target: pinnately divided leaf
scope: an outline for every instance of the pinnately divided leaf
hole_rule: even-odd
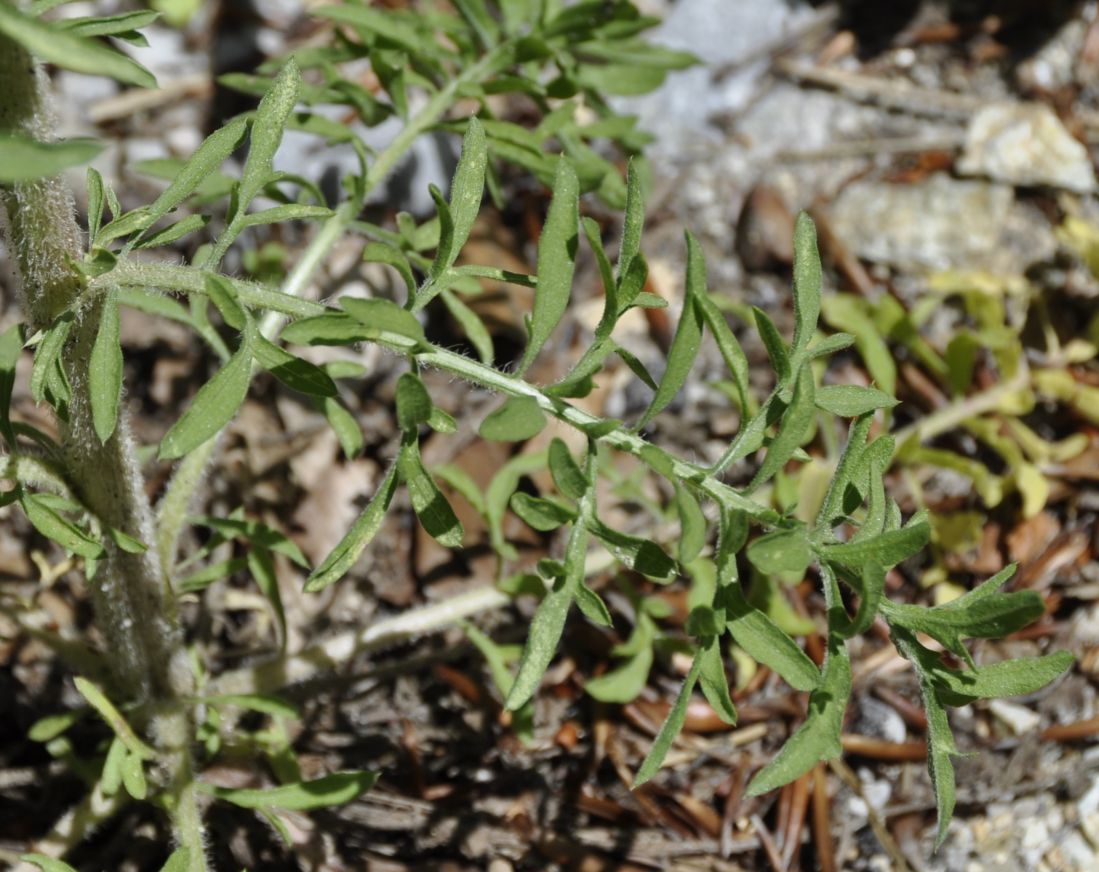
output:
[[[538,281],[530,327],[530,338],[520,366],[520,373],[525,372],[533,362],[564,314],[570,296],[578,241],[579,218],[578,213],[579,183],[575,171],[565,158],[560,157],[553,187],[553,197],[539,243],[538,254]]]
[[[219,171],[221,165],[240,145],[248,128],[247,120],[242,117],[232,120],[208,136],[176,174],[169,185],[148,208],[147,227],[150,227],[186,200],[206,178]]]

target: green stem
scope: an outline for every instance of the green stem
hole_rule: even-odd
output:
[[[402,354],[413,355],[419,364],[440,369],[487,388],[512,397],[529,397],[535,399],[542,410],[588,434],[595,432],[599,441],[636,456],[658,473],[688,485],[730,510],[742,511],[761,523],[771,525],[781,522],[779,513],[743,495],[717,479],[714,473],[678,458],[625,428],[599,433],[604,421],[557,398],[549,396],[536,386],[473,359],[433,346],[426,350],[409,338],[393,333],[382,333],[376,343]],[[116,283],[128,284],[135,281],[170,291],[201,293],[202,279],[185,269],[159,266],[145,270],[144,265],[121,265],[110,273]],[[334,311],[320,303],[289,297],[277,292],[261,292],[245,283],[234,282],[243,303],[256,306],[273,305],[278,311],[303,317],[318,315]]]
[[[1024,368],[1019,374],[1009,381],[973,395],[959,399],[921,418],[916,422],[895,432],[894,436],[898,452],[908,442],[913,439],[918,443],[922,443],[944,433],[949,432],[968,419],[996,410],[1007,397],[1016,392],[1026,388],[1030,382],[1029,372]]]

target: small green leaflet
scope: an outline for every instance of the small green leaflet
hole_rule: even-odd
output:
[[[318,592],[339,579],[350,570],[379,529],[396,489],[397,479],[397,467],[393,465],[363,512],[340,542],[318,567],[310,575],[305,586],[305,592]]]
[[[748,377],[749,366],[746,356],[739,342],[729,326],[724,315],[713,302],[709,294],[705,293],[695,298],[695,303],[716,343],[735,385],[741,412],[746,416],[750,409]],[[691,291],[690,284],[687,291]]]
[[[573,458],[566,444],[559,438],[555,437],[551,442],[548,454],[548,461],[552,477],[557,488],[565,496],[575,500],[581,499],[589,486],[587,479]]]
[[[927,543],[930,537],[930,525],[924,520],[908,525],[898,530],[889,531],[869,539],[839,544],[821,546],[819,550],[821,557],[829,561],[858,568],[868,561],[873,561],[887,568],[894,566],[903,560],[919,552]],[[921,613],[927,610],[919,607]]]
[[[190,868],[190,852],[187,847],[181,846],[172,853],[159,872],[187,872]]]
[[[633,787],[635,789],[650,780],[659,769],[685,721],[688,706],[702,667],[700,655],[696,654],[692,666],[668,715],[635,777]]]
[[[100,542],[74,524],[64,519],[39,495],[24,492],[18,500],[28,519],[39,533],[56,542],[68,551],[88,559],[96,559],[104,555],[104,549]]]
[[[467,338],[476,351],[481,362],[489,366],[493,364],[495,352],[493,339],[481,318],[455,294],[448,290],[442,292],[441,297],[449,312],[460,325],[465,333]]]
[[[284,350],[257,333],[254,339],[253,352],[256,361],[286,387],[304,394],[321,397],[334,397],[338,394],[336,384],[325,370]]]
[[[916,667],[928,723],[928,769],[935,794],[938,819],[937,848],[945,839],[955,804],[955,775],[951,757],[960,755],[956,747],[945,707],[939,698],[938,692],[931,675],[921,668],[922,655],[918,649],[923,648],[916,642],[915,635],[893,628],[891,636],[901,654]]]
[[[227,325],[238,331],[244,330],[248,320],[248,315],[240,303],[234,287],[226,277],[208,272],[204,277],[204,288],[207,295],[218,310]]]
[[[411,54],[416,55],[423,51],[425,47],[420,34],[403,19],[395,15],[389,10],[383,10],[357,5],[343,4],[337,5],[333,4],[322,7],[312,12],[312,15],[348,24],[368,34],[375,34],[399,46]]]
[[[510,504],[512,511],[534,529],[544,532],[551,531],[573,520],[576,516],[575,511],[547,498],[535,497],[523,492],[517,492],[511,496]]]
[[[122,37],[150,24],[160,16],[159,12],[146,10],[103,16],[63,19],[56,22],[58,27],[81,36],[118,36]]]
[[[168,432],[161,442],[158,457],[163,460],[178,459],[213,437],[231,420],[246,398],[252,371],[252,330],[247,330],[242,336],[241,346],[211,380],[202,386],[193,399],[190,406]]]
[[[768,615],[752,606],[744,596],[738,583],[731,583],[720,589],[718,603],[725,611],[728,631],[738,645],[746,651],[752,658],[769,667],[797,690],[812,691],[821,685],[821,675],[814,663],[794,641],[774,623]]]
[[[381,338],[383,333],[394,333],[412,340],[417,344],[425,341],[423,329],[414,315],[388,300],[344,297],[340,299],[340,306],[362,325],[364,338]]]
[[[42,59],[65,69],[96,75],[104,75],[125,83],[147,88],[157,88],[156,80],[149,71],[125,55],[98,41],[82,38],[41,20],[24,14],[13,5],[1,4],[0,9],[0,32]]]
[[[770,317],[761,309],[753,307],[752,311],[758,332],[767,352],[773,369],[777,375],[780,385],[785,384],[789,378],[792,371],[788,352],[779,332]]]
[[[128,754],[125,746],[116,735],[110,743],[101,774],[101,789],[106,796],[114,796],[122,785],[122,765]]]
[[[116,294],[110,292],[104,301],[99,328],[89,360],[89,390],[94,430],[101,442],[105,444],[115,430],[121,397],[123,374],[123,357],[119,336],[119,306]]]
[[[811,431],[815,415],[813,374],[810,365],[804,363],[799,370],[790,404],[783,415],[778,431],[767,450],[766,455],[757,472],[744,492],[751,493],[781,470],[805,440]]]
[[[516,711],[531,699],[555,653],[563,631],[568,612],[577,590],[583,579],[588,536],[588,530],[582,518],[572,526],[566,551],[565,574],[545,596],[533,618],[516,677],[505,703],[506,710]]]
[[[899,403],[896,399],[882,391],[873,388],[845,385],[825,386],[817,388],[815,399],[816,405],[822,410],[841,417],[857,417],[881,408],[889,409],[894,407]]]
[[[820,312],[822,276],[821,263],[817,247],[816,231],[813,221],[806,212],[801,212],[795,219],[794,242],[793,290],[795,315],[795,327],[790,350],[790,366],[792,371],[797,371],[804,359],[807,347],[815,332]]]
[[[594,536],[620,561],[634,570],[654,580],[668,584],[675,579],[678,573],[676,564],[655,542],[623,533],[604,524],[593,515],[587,519],[587,524]]]
[[[532,397],[508,398],[504,403],[485,418],[478,430],[483,439],[495,441],[524,441],[538,434],[546,426],[546,419],[536,399]]]
[[[866,415],[855,420],[850,427],[847,441],[815,522],[815,526],[818,532],[830,532],[831,526],[836,519],[844,514],[844,498],[860,455],[865,448],[866,439],[872,424],[872,416]]]
[[[248,227],[266,224],[273,224],[291,221],[318,220],[331,217],[334,212],[326,207],[292,203],[277,206],[257,212],[245,215],[241,220],[241,226]]]
[[[600,626],[613,627],[613,620],[607,607],[601,596],[589,587],[582,581],[577,589],[575,598],[577,605],[586,618],[593,623]]]
[[[28,731],[27,736],[30,740],[41,743],[46,743],[61,735],[86,714],[87,709],[78,709],[44,717],[35,722]]]
[[[86,163],[95,157],[104,147],[102,143],[89,139],[72,139],[46,143],[16,134],[0,135],[0,183],[13,183],[54,176],[66,169]]]
[[[683,484],[675,483],[675,504],[681,527],[680,537],[677,548],[677,557],[680,565],[686,565],[694,561],[700,554],[705,544],[706,536],[706,520],[698,501],[690,490]]]
[[[234,789],[219,787],[198,781],[197,787],[204,792],[242,807],[252,809],[278,809],[304,811],[343,805],[355,799],[372,788],[378,777],[378,773],[359,771],[350,771],[331,774],[314,780],[287,784],[267,789]]]
[[[747,558],[757,569],[766,574],[803,574],[813,559],[813,553],[804,528],[799,527],[794,529],[776,531],[758,538],[751,543],[747,550]]]
[[[368,242],[363,249],[362,258],[364,262],[385,264],[394,268],[400,275],[410,296],[415,293],[416,282],[407,257],[400,249],[383,242]]]
[[[627,189],[624,224],[618,263],[618,283],[621,285],[634,258],[639,254],[645,214],[645,205],[638,168],[635,160],[631,159],[627,168]]]
[[[249,152],[242,173],[237,194],[236,213],[233,220],[242,220],[248,205],[271,179],[273,159],[281,141],[286,123],[297,101],[301,85],[301,77],[296,63],[292,56],[286,63],[259,104],[251,128]]]
[[[242,509],[227,518],[208,516],[200,516],[191,520],[194,524],[209,527],[226,539],[239,539],[264,549],[282,554],[301,567],[307,567],[308,563],[301,549],[282,532],[261,522],[244,519]]]
[[[338,345],[353,344],[377,337],[380,332],[370,330],[357,319],[343,312],[333,311],[324,314],[302,318],[287,325],[281,332],[281,337],[284,342],[299,345]]]
[[[246,564],[253,579],[264,596],[272,606],[278,626],[280,648],[285,648],[287,640],[287,622],[278,583],[276,567],[270,550],[256,546],[247,550]]]
[[[31,394],[36,402],[43,402],[51,376],[62,360],[62,353],[73,325],[73,316],[71,312],[66,312],[58,317],[47,329],[43,338],[36,350],[31,377]]]
[[[139,800],[145,800],[147,793],[147,782],[145,776],[142,759],[135,754],[129,753],[121,760],[121,771],[122,783],[132,798]]]
[[[831,293],[821,300],[823,317],[834,328],[845,331],[855,337],[855,345],[874,381],[888,394],[892,394],[896,387],[896,364],[885,340],[865,308],[865,301],[855,295]]]
[[[558,324],[567,306],[571,290],[578,240],[578,210],[579,184],[576,174],[568,160],[563,157],[559,159],[553,189],[553,197],[539,243],[537,269],[538,281],[530,327],[530,338],[519,369],[520,375],[528,369]]]
[[[413,373],[407,372],[401,375],[396,385],[396,412],[399,426],[402,430],[413,431],[430,420],[433,407],[432,401],[421,379]]]
[[[624,704],[631,701],[637,697],[645,687],[652,665],[654,657],[650,632],[649,637],[624,663],[613,670],[586,682],[584,686],[586,692],[601,702]]]
[[[129,753],[143,759],[152,759],[156,756],[154,751],[138,737],[126,720],[98,686],[83,677],[78,676],[73,679],[77,689],[110,727]]]
[[[41,854],[33,853],[20,855],[20,860],[31,864],[38,867],[43,872],[78,872],[73,867],[62,861]]]
[[[11,398],[15,380],[17,365],[23,349],[23,325],[17,323],[8,328],[0,337],[0,432],[10,452],[16,449],[16,436],[10,417]]]
[[[699,679],[705,697],[719,717],[727,724],[734,726],[737,722],[737,713],[731,698],[721,651],[721,634],[715,634],[702,640],[696,656],[700,661]]]
[[[706,292],[706,271],[704,259],[698,241],[687,232],[687,259],[686,291],[683,309],[668,355],[666,368],[652,401],[638,423],[641,429],[669,404],[685,383],[700,347],[702,332],[703,316],[695,301]]]
[[[283,718],[294,719],[299,717],[298,710],[291,704],[277,697],[267,695],[249,694],[225,694],[202,697],[203,703],[219,707],[224,706],[241,708]]]
[[[423,465],[417,441],[414,432],[410,438],[406,438],[401,446],[397,467],[401,480],[406,484],[414,511],[426,531],[443,546],[456,549],[462,545],[463,529],[451,506]]]

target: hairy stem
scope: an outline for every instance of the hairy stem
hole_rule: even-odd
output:
[[[89,366],[102,312],[103,296],[85,295],[85,279],[76,266],[83,258],[82,234],[77,224],[73,197],[58,177],[0,186],[0,210],[6,217],[7,242],[18,272],[27,318],[33,330],[46,329],[59,314],[69,309],[76,315],[61,361],[72,395],[67,407],[58,409],[59,464],[64,482],[102,528],[105,553],[89,581],[100,626],[107,642],[107,658],[119,698],[149,703],[159,712],[148,725],[162,750],[167,744],[172,794],[183,795],[192,781],[189,752],[190,717],[181,702],[193,691],[193,676],[155,546],[137,555],[116,546],[108,532],[115,529],[153,546],[155,526],[125,412],[121,412],[113,435],[103,444],[94,431],[90,401]],[[18,43],[0,35],[0,79],[6,87],[0,106],[0,134],[16,134],[47,141],[54,135],[44,72]],[[200,839],[197,870],[204,867]]]

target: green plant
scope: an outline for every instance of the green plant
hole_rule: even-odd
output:
[[[0,5],[0,77],[11,85],[0,107],[0,190],[8,220],[7,239],[22,281],[27,323],[0,337],[0,433],[6,442],[4,503],[19,505],[37,531],[83,560],[107,648],[92,660],[62,639],[50,639],[78,670],[103,665],[76,686],[113,735],[91,763],[93,790],[42,850],[60,854],[91,825],[130,799],[157,801],[171,817],[177,847],[165,869],[205,869],[200,794],[254,809],[285,833],[278,811],[340,804],[371,788],[377,773],[342,772],[303,783],[282,725],[296,711],[276,696],[280,687],[388,639],[438,626],[507,600],[497,589],[412,613],[356,637],[335,637],[234,672],[210,677],[184,646],[175,598],[233,572],[248,572],[284,623],[272,555],[307,563],[284,534],[244,516],[190,519],[187,512],[219,441],[260,369],[320,404],[349,456],[364,446],[358,424],[339,400],[340,382],[363,375],[355,366],[311,364],[286,347],[374,343],[408,360],[395,389],[400,448],[369,504],[329,556],[307,574],[306,592],[337,583],[369,545],[402,485],[424,530],[447,549],[461,545],[463,530],[437,479],[463,495],[485,519],[498,555],[500,589],[541,598],[514,676],[507,652],[471,627],[466,632],[491,663],[494,680],[529,730],[529,703],[558,647],[573,604],[593,623],[611,625],[611,611],[588,582],[591,553],[603,551],[634,575],[637,624],[619,653],[627,664],[588,685],[599,699],[626,700],[644,684],[658,644],[690,650],[693,666],[635,782],[652,779],[679,731],[696,684],[720,716],[735,723],[722,650],[725,638],[811,697],[807,721],[748,786],[754,795],[784,784],[840,750],[839,735],[852,681],[847,642],[880,615],[919,676],[929,719],[930,758],[943,839],[953,806],[953,743],[945,707],[1038,689],[1069,666],[1067,655],[977,667],[963,641],[1007,634],[1040,616],[1044,604],[1034,592],[1000,593],[1008,571],[945,607],[895,605],[883,596],[886,571],[921,551],[930,534],[925,514],[904,521],[882,480],[895,446],[890,435],[870,439],[877,412],[896,404],[887,390],[817,384],[824,359],[855,341],[850,334],[817,335],[822,275],[812,222],[797,219],[793,338],[786,342],[765,312],[752,313],[776,377],[771,395],[758,404],[748,388],[748,359],[707,288],[702,249],[689,233],[683,311],[659,380],[613,336],[616,323],[630,308],[668,305],[644,289],[642,165],[635,158],[625,178],[591,143],[605,138],[629,153],[644,144],[631,119],[615,115],[601,94],[652,86],[692,57],[645,45],[637,36],[653,23],[630,4],[460,0],[456,14],[432,7],[413,15],[353,3],[321,7],[316,14],[339,25],[331,41],[267,69],[273,78],[232,77],[229,83],[264,96],[257,109],[214,132],[187,161],[146,166],[170,182],[153,204],[126,212],[98,174],[89,170],[87,246],[58,169],[87,160],[95,145],[51,142],[42,74],[28,56],[149,86],[148,73],[91,36],[129,34],[145,17],[51,23],[8,4]],[[156,511],[147,502],[123,403],[119,310],[124,305],[189,324],[223,363],[159,443],[157,460],[179,462]],[[515,457],[482,492],[457,469],[428,471],[420,454],[421,431],[453,432],[457,423],[434,404],[419,372],[434,367],[503,395],[505,402],[480,425],[484,439],[526,441],[555,417],[583,435],[579,458],[558,438],[541,454]],[[685,461],[646,440],[641,432],[681,391],[707,332],[724,358],[745,423],[712,469]],[[458,262],[486,190],[501,200],[500,161],[526,169],[553,189],[533,276]],[[423,225],[403,214],[391,228],[361,220],[363,204],[422,132],[438,128],[463,132],[463,147],[448,197],[433,189],[437,215]],[[649,476],[670,486],[681,534],[674,558],[658,542],[610,527],[597,502],[597,481],[614,477],[609,451],[633,454]],[[774,616],[749,600],[740,583],[740,554],[764,578],[819,573],[827,611],[827,656],[819,669]],[[525,378],[567,311],[581,236],[598,266],[606,303],[591,346],[559,382],[540,386]],[[324,222],[279,288],[219,273],[222,257],[249,227],[295,220]],[[362,240],[363,257],[394,269],[408,292],[404,301],[343,296],[334,307],[301,298],[312,274],[347,234]],[[352,145],[361,161],[334,210],[309,180],[273,170],[275,151],[289,126]],[[478,291],[481,277],[535,289],[526,347],[514,373],[495,367],[490,333],[463,299]],[[843,454],[812,517],[774,508],[767,490],[792,462],[806,462],[815,431],[853,418]],[[218,789],[196,775],[196,760],[217,756],[241,710],[259,712],[270,726],[233,737],[268,759],[281,784],[265,790]],[[654,390],[649,407],[633,424],[592,416],[569,401],[587,393],[614,354]],[[508,509],[538,531],[568,530],[562,560],[541,560],[534,575],[510,572],[516,555],[501,526]],[[31,395],[56,413],[58,440],[9,415],[16,362],[24,348],[34,348]],[[396,113],[406,124],[390,146],[377,154],[308,106],[346,105],[368,126]],[[685,568],[695,580],[685,639],[659,629],[668,611],[638,586],[673,583]],[[430,343],[416,314],[438,299],[462,326],[479,360]],[[585,191],[625,210],[621,245],[613,265],[596,222],[579,214]],[[184,266],[143,259],[141,251],[207,231],[219,228]],[[493,117],[491,96],[521,93],[542,115],[534,130]],[[32,735],[71,759],[64,734],[84,710],[40,721]],[[340,63],[368,57],[387,100],[340,75]],[[179,562],[178,537],[188,522],[211,529],[207,547]],[[556,494],[516,492],[521,476],[548,467]],[[723,470],[764,451],[746,487],[725,484]],[[247,139],[250,146],[239,177],[222,174],[221,165]],[[244,556],[196,567],[228,541],[240,543]],[[950,668],[928,637],[964,663]],[[421,110],[411,113],[410,89],[425,96]],[[597,120],[578,121],[580,99]],[[30,858],[47,869],[65,868],[55,860]],[[849,615],[843,589],[859,603]]]

